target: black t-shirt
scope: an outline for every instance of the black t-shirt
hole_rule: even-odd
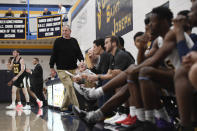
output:
[[[126,69],[132,64],[134,64],[134,62],[130,56],[128,55],[129,54],[119,49],[117,49],[115,55],[116,56],[112,56],[111,54],[110,63],[110,68],[111,70],[118,69],[122,71]]]
[[[43,15],[51,15],[51,12],[49,11],[47,12],[43,12]]]
[[[132,59],[132,63],[135,63],[135,60],[131,53],[126,50],[124,49],[126,48],[121,49],[128,54],[131,58]]]
[[[14,17],[14,14],[12,13],[7,12],[5,15],[5,17]]]
[[[28,14],[24,13],[26,14],[22,13],[24,14],[20,14],[20,17],[28,17]]]
[[[96,74],[106,74],[108,71],[110,63],[110,56],[112,55],[106,52],[103,52],[100,56],[100,61],[97,67],[95,67],[92,69],[90,70]]]

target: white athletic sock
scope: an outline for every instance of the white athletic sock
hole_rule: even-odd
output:
[[[18,105],[21,105],[21,102],[18,102]]]
[[[27,91],[27,88],[23,88],[23,93],[25,97],[27,103],[28,101],[29,103],[29,95]]]
[[[143,121],[145,121],[145,113],[143,108],[138,108],[137,110],[136,108],[136,113],[138,120]]]
[[[154,110],[146,110],[145,113],[145,120],[149,121],[153,123],[155,123],[154,112]]]
[[[130,111],[130,116],[132,117],[136,116],[136,112],[135,114],[136,110],[136,107],[135,106],[131,106],[129,107]]]
[[[169,116],[168,115],[167,111],[166,111],[165,107],[162,108],[158,110],[155,110],[155,117],[157,118],[161,118],[169,122],[171,121]]]
[[[16,93],[17,87],[13,86],[12,89],[12,105],[15,105],[16,97]]]
[[[97,89],[90,90],[89,96],[92,98],[99,98],[104,95],[104,93],[102,87],[98,87]]]

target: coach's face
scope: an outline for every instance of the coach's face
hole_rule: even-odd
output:
[[[62,30],[62,33],[63,37],[70,37],[71,31],[69,27],[65,26],[64,26]]]
[[[37,63],[36,59],[33,59],[32,64],[34,65],[38,64]]]

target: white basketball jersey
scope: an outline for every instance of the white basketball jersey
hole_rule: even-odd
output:
[[[172,53],[168,55],[165,59],[165,63],[169,63],[169,61],[171,65],[172,64],[176,70],[181,64],[181,63],[177,48],[174,48],[172,52],[170,52]],[[186,42],[187,45],[189,49],[193,47],[194,43],[190,37],[187,33],[184,33],[185,38]],[[157,39],[158,46],[160,49],[163,45],[163,38],[159,36]]]

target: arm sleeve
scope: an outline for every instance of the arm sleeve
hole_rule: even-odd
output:
[[[116,60],[116,65],[115,63],[114,69],[118,69],[123,71],[124,70],[131,64],[131,60],[130,56],[129,56],[125,54],[121,54]]]
[[[54,68],[54,64],[56,63],[56,54],[57,42],[58,42],[57,39],[56,39],[53,46],[52,53],[52,54],[50,58],[50,63],[49,61],[50,68]]]
[[[95,66],[91,69],[90,69],[93,73],[98,74],[100,74],[100,70],[98,70]]]
[[[76,43],[77,47],[77,58],[79,61],[84,60],[84,58],[80,48],[77,40],[75,39],[74,39]]]

